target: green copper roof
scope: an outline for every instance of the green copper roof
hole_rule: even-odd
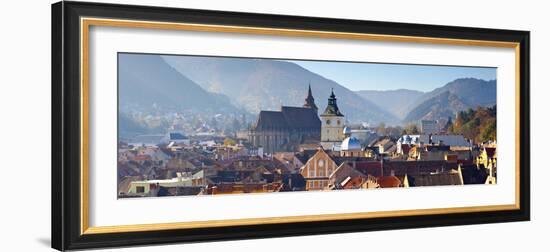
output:
[[[336,100],[337,100],[333,91],[333,88],[331,91],[331,94],[328,100],[328,104],[325,110],[321,115],[322,116],[344,116],[339,110]]]

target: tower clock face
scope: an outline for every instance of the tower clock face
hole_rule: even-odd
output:
[[[324,165],[324,160],[319,160],[318,162],[318,166],[321,167],[325,166]]]
[[[326,120],[326,124],[329,125],[330,125],[331,121],[330,120]]]

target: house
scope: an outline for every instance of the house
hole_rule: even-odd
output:
[[[385,136],[383,137],[382,137],[372,141],[368,146],[373,147],[377,147],[378,149],[378,153],[381,154],[393,154],[391,153],[397,152],[397,144],[391,137]]]
[[[351,180],[355,180],[359,179],[361,181],[362,178],[366,179],[367,176],[346,163],[344,162],[335,170],[329,175],[329,179],[328,188],[333,189],[343,189]],[[350,185],[356,188],[360,188],[362,182],[356,186]]]
[[[450,146],[450,148],[471,148],[472,144],[462,135],[444,134],[422,134],[418,135],[404,135],[400,138],[397,141],[398,148],[398,152],[402,152],[401,151],[399,146],[404,144],[411,145],[419,146],[428,145],[443,145]]]
[[[455,185],[464,185],[461,173],[458,171],[452,170],[454,171],[443,172],[439,173],[417,174],[413,176],[407,176],[407,181],[410,186],[418,187],[423,186],[432,186]]]
[[[177,196],[192,195],[196,195],[203,194],[204,190],[204,187],[196,186],[175,187],[168,187],[160,186],[157,193],[157,196],[161,197],[166,196]]]
[[[497,172],[497,152],[496,147],[483,147],[483,148],[477,159],[477,162],[478,166],[483,166],[488,169],[489,173],[486,183],[489,184],[496,184]]]
[[[300,169],[300,173],[306,181],[306,190],[321,190],[329,186],[329,177],[333,172],[338,167],[332,158],[321,147]]]
[[[168,144],[173,142],[174,143],[178,144],[189,145],[190,143],[190,139],[182,133],[180,132],[169,132],[161,139],[160,143],[163,144]]]
[[[299,158],[297,158],[295,153],[293,152],[278,152],[273,155],[273,158],[284,164],[288,171],[293,172],[299,170],[299,168],[303,166],[304,165]]]
[[[488,172],[489,171],[482,166],[475,165],[473,164],[468,165],[464,165],[460,164],[459,168],[462,174],[464,184],[485,184],[489,176]]]
[[[134,181],[130,182],[130,186],[127,195],[130,196],[157,196],[159,191],[160,187],[170,188],[177,187],[202,186],[202,187],[206,186],[206,182],[203,171],[200,171],[193,174],[189,173],[177,173],[177,177],[169,179],[157,180],[150,180]]]
[[[379,186],[381,188],[388,188],[399,187],[403,187],[403,183],[402,182],[398,177],[394,176],[381,176],[376,178],[376,182]]]
[[[215,195],[222,194],[229,194],[252,193],[259,193],[276,192],[280,191],[284,186],[280,183],[250,183],[235,182],[231,183],[224,183],[213,185],[209,185],[206,187],[205,194]]]
[[[496,166],[496,161],[497,157],[496,148],[492,147],[483,147],[480,154],[479,155],[477,161],[477,163],[484,166],[488,168],[492,166]]]
[[[302,191],[306,190],[306,182],[302,175],[298,173],[293,173],[289,174],[284,174],[281,180],[283,184],[283,189],[282,187],[281,191]]]
[[[160,141],[163,139],[164,135],[158,135],[155,134],[151,135],[139,135],[129,140],[129,141],[128,145],[137,146],[155,146],[162,142]]]
[[[408,175],[413,177],[417,175],[437,173],[445,172],[457,169],[458,165],[459,164],[446,162],[445,160],[423,161],[410,161],[393,160],[389,161],[384,161],[382,169],[383,175],[381,176],[401,176]]]

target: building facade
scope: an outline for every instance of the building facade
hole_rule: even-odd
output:
[[[306,163],[301,169],[300,173],[306,181],[306,190],[323,190],[329,186],[329,177],[338,167],[334,161],[323,149],[319,149]]]

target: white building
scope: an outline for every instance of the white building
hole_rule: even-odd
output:
[[[205,186],[206,182],[204,176],[204,171],[202,170],[193,174],[186,174],[178,172],[177,177],[170,179],[158,180],[154,180],[134,181],[130,182],[130,187],[128,193],[129,196],[156,196],[157,191],[161,187],[174,187]]]
[[[161,143],[166,144],[172,143],[189,145],[190,141],[190,139],[182,133],[180,132],[169,132],[161,139]]]
[[[454,147],[472,147],[471,142],[462,135],[438,134],[432,135],[423,134],[419,135],[404,135],[398,139],[397,144],[397,152],[401,154],[402,147],[401,149],[402,144],[414,145],[419,146],[425,144],[440,144],[449,146]]]
[[[357,138],[352,135],[352,131],[349,127],[345,127],[343,131],[345,138],[342,142],[340,148],[340,154],[341,156],[350,157],[360,157],[362,153],[362,147],[360,142]]]

